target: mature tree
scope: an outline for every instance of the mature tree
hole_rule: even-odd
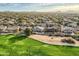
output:
[[[24,32],[27,38],[29,35],[31,35],[32,31],[31,29],[27,28],[24,30]]]
[[[77,23],[78,27],[79,25],[79,20]]]

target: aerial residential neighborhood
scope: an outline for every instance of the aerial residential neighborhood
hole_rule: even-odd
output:
[[[25,4],[21,3],[18,3],[20,4],[16,3],[11,4],[9,3],[2,3],[4,4],[0,4],[0,56],[79,56],[79,25],[79,6],[78,2],[77,4],[71,3],[73,4],[67,3],[62,4],[57,3],[53,4],[49,4],[45,3],[46,4],[40,3],[35,4],[29,3],[31,4],[23,3]]]
[[[6,14],[1,12],[0,16],[1,14],[0,19],[0,34],[12,34],[17,33],[17,29],[18,30],[22,32],[27,28],[30,28],[33,32],[33,34],[48,35],[57,35],[59,32],[60,36],[63,35],[75,35],[76,31],[77,33],[79,29],[78,26],[79,28],[78,23],[78,19],[79,21],[78,16],[76,16],[74,15],[75,16],[70,16],[70,18],[68,18],[69,16],[68,15],[64,16],[63,17],[64,14],[60,16],[58,16],[55,12],[54,14],[52,13],[53,14],[43,13],[44,14],[40,15],[42,13],[39,13],[35,12],[34,16],[32,12],[32,15],[30,12],[29,14],[25,13],[16,13],[16,12],[12,14],[9,14],[12,12],[6,12]],[[22,16],[21,17],[23,18],[20,18],[20,16],[21,14]],[[75,17],[76,20],[75,22],[74,19]],[[60,18],[56,18],[56,16],[58,17]],[[73,17],[74,17],[73,19],[72,17]],[[61,18],[63,19],[60,19]]]

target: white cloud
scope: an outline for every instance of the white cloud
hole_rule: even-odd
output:
[[[53,12],[54,11],[59,11],[63,12],[70,11],[75,11],[75,12],[79,11],[79,5],[64,5],[60,6],[57,6],[53,8],[54,7],[52,7],[45,9],[41,9],[37,11],[48,11],[46,12],[51,11]]]

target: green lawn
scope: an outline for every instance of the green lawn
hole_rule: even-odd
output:
[[[62,46],[48,45],[49,44],[42,43],[38,41],[36,41],[32,39],[20,36],[10,35],[0,35],[0,55],[3,56],[30,56],[28,55],[33,56],[79,56],[79,47],[74,47],[66,46]]]

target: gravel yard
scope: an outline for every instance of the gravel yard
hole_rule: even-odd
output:
[[[75,46],[79,46],[79,42],[74,39],[71,37],[65,37],[53,36],[52,37],[44,35],[33,35],[29,36],[29,37],[42,42],[45,43],[57,45],[66,45]],[[63,39],[71,39],[76,43],[74,44],[64,43],[60,41]]]

